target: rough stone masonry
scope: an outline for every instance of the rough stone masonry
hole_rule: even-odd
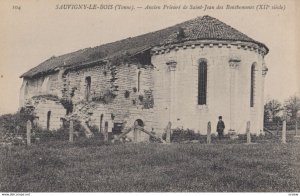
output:
[[[52,57],[33,68],[22,75],[23,81],[20,96],[20,107],[31,107],[34,111],[36,123],[43,128],[54,130],[62,126],[63,122],[71,118],[80,121],[83,126],[97,126],[99,131],[103,131],[106,126],[111,134],[117,134],[122,131],[122,127],[130,127],[136,123],[148,131],[152,132],[161,137],[167,125],[170,121],[173,128],[193,129],[197,133],[206,134],[207,122],[211,122],[212,132],[216,127],[218,116],[222,116],[226,126],[225,133],[230,130],[239,133],[245,133],[247,121],[251,121],[251,133],[260,134],[263,129],[263,113],[264,79],[268,69],[265,64],[264,57],[268,52],[268,48],[263,44],[253,39],[215,18],[208,16],[203,16],[157,31],[92,48],[88,48],[56,57]],[[149,136],[140,131],[137,136],[139,141],[149,140]],[[129,137],[133,137],[132,133]]]

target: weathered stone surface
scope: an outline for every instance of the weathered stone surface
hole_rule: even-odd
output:
[[[157,136],[161,137],[167,123],[171,122],[173,127],[188,128],[202,134],[206,134],[207,123],[211,121],[212,135],[215,131],[219,115],[222,116],[226,126],[225,133],[231,130],[238,134],[245,133],[245,123],[251,121],[251,133],[259,134],[263,129],[264,78],[268,70],[264,61],[264,57],[269,51],[267,47],[217,19],[209,16],[203,16],[157,31],[91,48],[76,51],[56,57],[52,57],[22,75],[23,81],[20,93],[20,106],[27,106],[34,107],[41,126],[50,129],[56,129],[60,127],[62,119],[77,119],[88,126],[97,126],[102,133],[105,124],[108,132],[112,132],[113,126],[126,122],[126,126],[131,127],[138,121],[149,132],[154,131]],[[199,85],[199,65],[202,61],[207,64],[207,73],[201,76],[207,77],[205,85]],[[137,132],[138,141],[148,140],[149,136],[143,132]],[[50,95],[58,97],[55,99],[36,97],[36,95]],[[198,91],[202,92],[200,98],[206,97],[206,101],[198,101]],[[254,66],[254,74],[250,74],[252,65]],[[134,132],[127,134],[132,140]],[[251,85],[251,77],[255,80]],[[250,94],[252,98],[250,105]]]
[[[264,73],[265,67],[263,55],[254,50],[239,47],[231,43],[229,47],[225,47],[226,43],[222,43],[222,48],[214,43],[211,48],[207,45],[182,48],[178,47],[163,53],[152,52],[151,65],[142,65],[138,63],[124,63],[120,65],[102,64],[73,69],[64,72],[60,71],[52,74],[31,79],[25,79],[21,89],[23,100],[19,102],[24,106],[29,100],[35,108],[35,112],[39,119],[39,124],[47,129],[48,115],[51,110],[50,129],[58,129],[62,124],[62,119],[66,117],[66,108],[61,104],[60,99],[72,100],[73,106],[73,111],[71,115],[84,123],[97,126],[99,130],[103,130],[106,122],[108,132],[112,132],[114,123],[126,123],[128,127],[132,127],[137,119],[142,120],[145,130],[155,132],[158,137],[162,136],[165,127],[170,121],[173,128],[180,127],[192,129],[201,134],[207,134],[207,123],[211,122],[212,134],[217,124],[218,116],[222,116],[226,126],[225,133],[232,129],[238,134],[245,133],[245,125],[247,121],[251,121],[251,133],[259,134],[263,127],[263,99]],[[205,59],[207,63],[207,105],[198,105],[198,66],[200,59]],[[250,107],[250,86],[251,67],[255,62],[254,107]],[[58,100],[38,99],[30,99],[33,95],[49,94],[58,96]],[[149,135],[143,132],[137,132],[138,141],[144,141],[149,139]],[[133,140],[134,130],[126,135]],[[90,84],[86,83],[89,77]],[[48,84],[43,84],[46,79]],[[89,95],[87,100],[87,91]]]

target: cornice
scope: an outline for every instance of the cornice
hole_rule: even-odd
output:
[[[235,48],[243,50],[248,50],[253,51],[264,56],[267,54],[267,49],[258,45],[258,44],[250,42],[235,41],[213,40],[197,40],[195,41],[190,41],[179,43],[168,45],[160,46],[156,46],[151,49],[151,55],[159,55],[171,52],[171,51],[175,51],[188,49],[205,48],[215,48],[213,47],[220,48]]]

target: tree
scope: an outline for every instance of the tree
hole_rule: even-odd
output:
[[[273,99],[269,101],[264,105],[264,120],[265,122],[269,121],[276,122],[280,119],[279,115],[280,111],[282,111],[283,110],[282,105],[278,100]]]
[[[297,127],[298,122],[297,124],[298,113],[300,110],[300,98],[296,96],[292,96],[288,98],[285,102],[284,108],[287,115],[291,120],[295,122],[296,129],[296,133],[297,135],[297,131],[298,125]]]
[[[285,101],[284,108],[287,113],[287,115],[292,119],[290,120],[295,120],[297,119],[297,115],[300,110],[300,98],[296,96],[292,96],[290,97]]]

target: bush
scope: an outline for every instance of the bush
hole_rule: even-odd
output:
[[[149,140],[151,143],[158,142],[159,142],[161,141],[156,138],[152,136],[151,137],[150,135]],[[152,129],[151,133],[154,135],[156,135],[156,134]],[[164,138],[164,140],[165,140],[165,139]]]
[[[93,126],[88,126],[89,128],[94,134],[99,132],[99,130],[97,126],[95,125],[91,125]]]
[[[279,139],[273,136],[268,134],[264,135],[249,134],[251,135],[251,142],[257,142],[265,140],[276,140]],[[242,141],[246,141],[247,139],[247,135],[245,134],[239,134],[238,137],[238,139]]]
[[[63,128],[60,128],[53,132],[53,138],[56,140],[68,140],[69,136],[69,128],[61,127]]]
[[[45,142],[57,140],[60,141],[64,141],[68,140],[69,136],[69,128],[70,124],[69,121],[65,121],[64,126],[56,130],[50,130],[44,129],[40,127],[34,127],[33,130],[33,142],[40,140],[41,142]],[[81,137],[85,136],[84,132],[84,128],[81,125],[79,121],[75,120],[74,119],[73,124],[75,136]],[[92,131],[94,130],[92,129],[91,129]],[[75,133],[77,132],[78,134]]]
[[[75,134],[77,131],[78,135],[79,136],[85,136],[85,130],[80,123],[81,122],[77,120],[73,120],[73,126]],[[67,132],[69,132],[70,122],[70,121],[65,121],[64,125],[63,126],[64,130],[65,128]]]
[[[103,137],[104,136],[100,133],[96,134],[93,136],[95,137],[89,138],[82,137],[77,139],[79,140],[75,140],[74,145],[80,147],[86,147],[93,146],[93,147],[105,145],[109,145],[109,143],[108,142],[104,142]]]
[[[89,124],[88,126],[89,128],[96,138],[97,137],[102,137],[103,136],[102,133],[101,134],[99,128],[95,125],[90,126]]]
[[[174,142],[178,142],[194,140],[198,140],[200,136],[200,134],[196,134],[193,130],[189,129],[185,129],[177,128],[176,129],[172,129],[171,137],[171,141]],[[163,133],[162,138],[164,140],[166,140],[166,133]]]
[[[26,124],[28,120],[32,120],[31,115],[27,114],[25,110],[21,110],[21,112],[18,112],[14,114],[8,114],[0,116],[0,132],[1,140],[5,141],[6,142],[16,143],[16,142],[15,141],[19,140],[23,140],[26,136]],[[18,141],[17,144],[21,144],[25,142],[24,141]]]
[[[53,133],[50,131],[46,129],[43,129],[39,127],[35,127],[33,130],[32,139],[33,137],[33,142],[37,142],[38,138],[37,140],[38,137],[40,141],[43,142],[47,142],[51,140],[53,140]]]

